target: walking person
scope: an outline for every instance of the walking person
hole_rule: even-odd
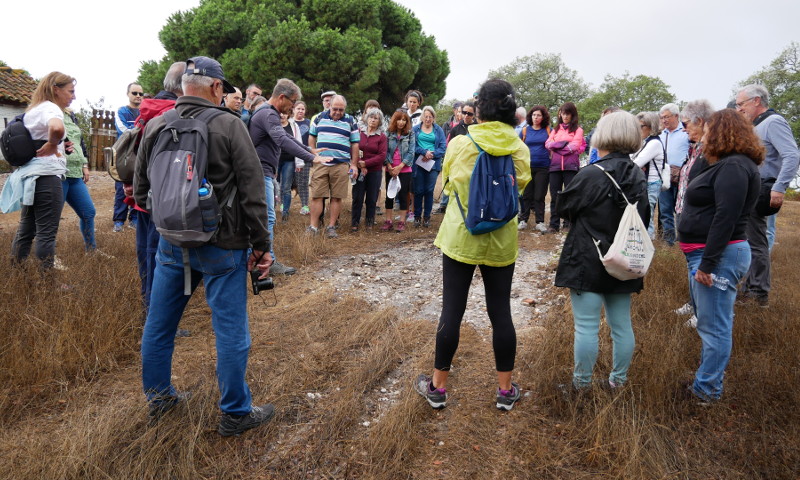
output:
[[[630,203],[638,202],[638,211],[645,225],[649,220],[646,180],[642,170],[631,161],[630,155],[641,147],[640,124],[629,112],[619,111],[601,118],[592,137],[592,146],[598,150],[599,160],[581,170],[560,194],[557,214],[573,225],[566,238],[558,264],[555,280],[555,286],[569,288],[574,320],[574,364],[572,387],[579,390],[591,387],[594,366],[598,355],[598,338],[602,307],[606,312],[606,320],[611,329],[613,348],[612,369],[608,377],[608,386],[618,388],[625,384],[635,345],[630,312],[632,293],[638,293],[643,287],[643,278],[623,281],[609,275],[598,256],[595,240],[599,241],[598,249],[606,252],[612,244],[627,202],[605,173],[612,176]]]
[[[493,345],[498,385],[496,392],[496,408],[510,411],[521,396],[519,384],[512,382],[516,350],[516,334],[511,315],[510,304],[511,284],[518,252],[516,217],[495,231],[473,236],[466,228],[460,209],[451,208],[446,211],[434,244],[441,249],[443,261],[443,305],[436,335],[436,349],[433,375],[420,374],[413,385],[433,408],[445,408],[447,399],[447,384],[452,360],[458,348],[460,329],[476,265],[480,269],[486,295],[487,310],[492,326]],[[469,183],[479,152],[475,144],[491,155],[511,155],[514,161],[518,192],[522,191],[530,180],[529,150],[514,132],[516,104],[513,86],[504,80],[492,79],[482,84],[476,105],[480,123],[469,128],[469,135],[458,136],[451,141],[445,157],[443,173],[448,194],[458,191],[462,203],[469,198]]]

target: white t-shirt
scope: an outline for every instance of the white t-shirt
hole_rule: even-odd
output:
[[[63,112],[57,105],[49,101],[45,101],[24,114],[24,124],[31,134],[31,137],[35,140],[49,140],[49,132],[48,122],[55,117],[63,122]],[[58,145],[58,155],[51,155],[47,157],[37,157],[55,162],[66,167],[66,159],[63,142]],[[66,138],[66,130],[63,137]]]
[[[635,154],[630,155],[632,159],[637,166],[643,168],[650,164],[647,180],[649,184],[660,180],[663,168],[669,169],[669,165],[664,165],[663,162],[664,157],[662,143],[657,139],[653,139],[648,141],[644,148]]]

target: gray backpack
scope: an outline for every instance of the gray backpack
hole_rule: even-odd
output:
[[[171,244],[183,249],[184,268],[186,272],[185,293],[190,294],[190,270],[188,248],[200,247],[212,241],[218,231],[221,218],[221,210],[212,187],[205,178],[208,164],[208,123],[214,118],[225,113],[222,109],[208,108],[195,117],[181,118],[175,109],[163,113],[166,123],[158,135],[150,154],[147,172],[150,183],[147,205],[157,230],[162,237]],[[226,201],[231,203],[236,192],[235,187]]]

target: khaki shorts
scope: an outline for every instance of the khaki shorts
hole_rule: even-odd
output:
[[[344,199],[348,196],[350,184],[350,178],[349,173],[350,165],[349,161],[331,166],[327,166],[318,164],[314,166],[311,173],[310,188],[310,194],[312,198],[331,198]]]

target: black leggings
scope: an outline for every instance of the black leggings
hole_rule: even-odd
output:
[[[443,307],[436,334],[435,369],[449,371],[453,357],[458,347],[461,323],[466,307],[469,290],[474,271],[475,265],[463,263],[443,255]],[[516,350],[516,334],[511,315],[510,302],[511,286],[515,263],[504,267],[479,266],[483,278],[488,314],[493,328],[493,347],[497,372],[508,372],[513,370]]]

